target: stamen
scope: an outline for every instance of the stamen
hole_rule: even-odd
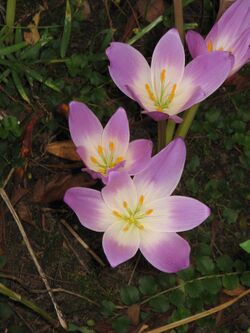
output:
[[[127,201],[125,201],[123,202],[123,206],[126,210],[128,208],[128,204]]]
[[[142,205],[143,205],[144,200],[144,196],[142,194],[139,199],[139,204]]]
[[[112,212],[114,216],[119,217],[117,218],[122,218],[122,215],[117,211],[113,210]]]
[[[92,156],[90,158],[93,163],[96,164],[98,163],[96,158]]]
[[[114,165],[118,164],[124,160],[125,159],[121,156],[117,157],[117,158],[114,163]]]
[[[221,47],[217,50],[220,51],[224,51],[224,49],[225,48]]]
[[[151,100],[154,102],[156,101],[156,98],[153,92],[152,92],[150,87],[148,83],[146,85],[145,83],[145,88],[147,92],[150,99]]]
[[[156,110],[159,112],[163,112],[163,109],[160,107],[159,106]]]
[[[125,232],[129,230],[129,225],[127,225],[123,228],[123,232],[124,230]]]
[[[209,40],[207,46],[207,48],[208,52],[214,51],[213,50],[213,45],[211,40]]]
[[[136,226],[141,230],[145,229],[143,228],[145,227],[141,224]]]
[[[106,175],[106,169],[105,168],[101,168],[97,171],[100,173],[104,175]]]
[[[98,146],[97,150],[99,155],[102,155],[103,154],[103,150],[102,146],[98,145]]]
[[[164,84],[166,76],[166,71],[164,68],[161,72],[160,79],[162,84]]]
[[[115,147],[113,142],[111,141],[110,140],[109,147],[110,151],[113,152],[114,151],[114,147]]]
[[[153,209],[148,209],[145,214],[148,215],[152,214],[153,213]]]
[[[177,85],[175,83],[172,88],[171,92],[168,98],[168,103],[171,103],[175,95]]]

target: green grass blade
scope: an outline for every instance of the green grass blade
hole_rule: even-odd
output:
[[[5,56],[7,55],[18,51],[23,48],[27,46],[27,44],[24,40],[23,42],[9,46],[5,47],[0,49],[0,58],[1,56]]]
[[[3,80],[4,82],[6,78],[7,78],[11,71],[9,71],[11,70],[7,68],[7,69],[3,71],[3,72],[0,76],[0,84]]]
[[[7,38],[7,42],[11,43],[13,40],[13,29],[15,20],[16,8],[16,0],[7,0],[6,11],[6,25],[8,28],[8,30],[9,34]]]
[[[26,74],[30,76],[34,79],[44,84],[50,88],[57,92],[61,92],[60,88],[52,81],[48,79],[44,79],[42,75],[36,71],[26,67],[25,70]]]
[[[15,32],[15,44],[21,43],[23,40],[22,34],[22,30],[20,26],[17,26]]]
[[[13,80],[14,83],[18,92],[24,101],[25,101],[29,104],[30,104],[30,100],[28,96],[25,91],[20,78],[16,71],[12,70],[11,72]]]
[[[60,50],[60,54],[61,58],[64,58],[66,54],[69,43],[71,31],[71,25],[72,17],[71,12],[70,1],[68,0],[66,0],[66,8],[64,24],[64,28],[63,35],[61,41]]]

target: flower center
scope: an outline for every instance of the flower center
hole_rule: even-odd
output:
[[[124,160],[124,156],[118,156],[116,157],[115,149],[115,145],[113,141],[110,141],[109,144],[108,149],[105,151],[101,145],[98,145],[97,149],[97,153],[96,156],[90,156],[90,160],[97,168],[97,172],[102,173],[100,174],[106,175],[108,170],[113,168]]]
[[[119,211],[115,210],[113,211],[113,215],[119,220],[124,222],[124,226],[122,230],[125,232],[128,231],[131,226],[134,226],[141,230],[145,229],[144,228],[143,222],[143,218],[152,214],[153,213],[153,209],[148,209],[146,210],[144,206],[144,197],[142,194],[139,198],[138,204],[134,210],[130,209],[127,201],[123,201],[123,206],[125,210],[125,212],[121,213]]]
[[[166,94],[166,91],[170,89],[169,84],[166,84],[166,70],[164,69],[163,68],[160,74],[160,89],[159,96],[153,92],[149,84],[147,83],[145,84],[145,88],[148,96],[151,101],[153,101],[157,111],[162,112],[164,111],[164,109],[168,108],[170,104],[173,100],[175,96],[177,85],[175,84],[172,85],[171,89],[169,94]]]

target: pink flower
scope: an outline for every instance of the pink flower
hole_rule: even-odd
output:
[[[194,31],[188,31],[186,38],[189,50],[193,58],[210,53],[211,55],[213,51],[227,51],[233,54],[234,58],[234,64],[228,76],[230,76],[239,70],[250,58],[250,51],[249,47],[250,43],[250,0],[236,0],[225,12],[211,30],[205,39],[198,33]]]
[[[189,266],[189,260],[190,248],[188,242],[176,233],[192,229],[202,223],[210,215],[210,210],[207,206],[193,198],[181,196],[171,196],[179,181],[183,170],[186,154],[184,140],[176,139],[151,159],[146,168],[136,175],[133,180],[126,172],[112,172],[108,183],[101,192],[91,189],[78,187],[69,189],[65,194],[64,201],[74,210],[83,226],[95,231],[104,232],[103,241],[103,248],[109,262],[113,268],[133,257],[139,249],[146,259],[159,270],[166,272],[176,272]]]
[[[185,55],[183,46],[178,33],[176,29],[170,29],[159,41],[154,50],[150,67],[143,55],[131,46],[127,44],[115,42],[108,48],[106,52],[110,62],[109,71],[112,78],[116,85],[128,96],[139,103],[146,113],[154,119],[158,121],[170,118],[177,122],[181,121],[177,114],[200,102],[215,91],[223,82],[229,74],[233,64],[233,58],[228,52],[214,52],[211,54],[206,54],[196,58],[185,67]]]
[[[74,101],[70,103],[69,122],[69,126],[71,137],[77,148],[77,151],[87,168],[88,172],[95,178],[101,178],[106,184],[110,172],[116,170],[118,171],[123,170],[127,171],[129,175],[134,175],[146,166],[151,157],[152,151],[152,142],[149,140],[141,139],[133,141],[129,143],[129,127],[127,115],[123,108],[119,108],[110,119],[104,129],[98,119],[88,107],[84,104],[79,102]]]

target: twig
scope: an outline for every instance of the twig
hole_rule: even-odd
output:
[[[135,271],[137,267],[141,257],[141,253],[140,253],[137,258],[136,262],[130,276],[128,283],[128,285],[130,285],[134,276]]]
[[[63,225],[75,238],[83,247],[102,267],[105,267],[105,264],[99,256],[86,244],[72,228],[62,219],[60,221]]]
[[[51,291],[49,290],[51,289],[48,281],[45,274],[38,261],[32,248],[26,233],[21,222],[6,193],[4,189],[0,187],[0,194],[5,203],[9,209],[11,214],[13,217],[17,225],[25,243],[34,263],[41,278],[45,285],[46,289],[47,289],[52,302],[54,307],[59,321],[62,327],[66,330],[67,330],[67,324],[60,309],[57,304]]]
[[[12,168],[7,176],[7,177],[4,182],[2,188],[4,189],[7,185],[13,174],[15,170],[15,168]]]
[[[147,331],[147,333],[162,333],[168,331],[172,329],[192,322],[211,315],[218,312],[223,310],[232,305],[247,295],[250,294],[250,289],[249,289],[242,293],[238,296],[226,302],[214,307],[210,309],[199,313],[195,315],[193,315],[177,321],[173,323],[159,327],[155,329]]]
[[[110,29],[113,30],[113,26],[112,21],[109,10],[108,1],[109,0],[103,0],[105,8],[106,13],[108,18]]]
[[[182,0],[174,0],[174,11],[175,21],[175,25],[178,31],[183,44],[184,44],[184,28],[183,11],[183,7]]]

